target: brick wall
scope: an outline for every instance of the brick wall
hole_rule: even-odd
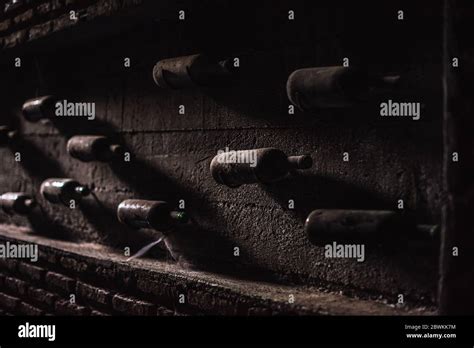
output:
[[[0,312],[11,314],[40,315],[44,314],[63,315],[137,315],[141,316],[160,315],[296,315],[339,314],[392,315],[396,314],[415,315],[433,314],[436,310],[431,306],[417,306],[413,304],[395,305],[396,299],[389,301],[381,299],[377,294],[369,296],[348,291],[343,294],[314,287],[285,285],[222,275],[218,277],[211,273],[194,271],[189,272],[159,260],[137,260],[127,263],[124,256],[109,248],[98,246],[87,249],[87,245],[62,241],[52,241],[46,238],[25,234],[25,230],[10,226],[5,226],[0,229],[1,233],[0,242],[35,243],[39,244],[39,257],[37,262],[17,259],[0,259]],[[289,302],[290,294],[293,300]]]
[[[0,275],[0,282],[2,290],[0,294],[0,309],[6,313],[11,313],[27,315],[77,315],[81,316],[88,315],[175,315],[174,311],[125,294],[120,294],[76,280],[64,275],[46,270],[38,267],[33,271],[23,262],[16,265],[8,265],[9,273]],[[35,273],[33,281],[30,273],[24,273],[24,271]],[[40,269],[41,277],[37,279],[36,274]],[[22,277],[25,281],[14,277]],[[23,267],[23,271],[17,271]]]

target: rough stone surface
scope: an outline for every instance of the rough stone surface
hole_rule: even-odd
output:
[[[10,312],[14,311],[19,303],[24,303],[48,313],[66,315],[106,315],[113,314],[136,315],[187,315],[202,314],[225,315],[311,315],[320,314],[335,315],[361,314],[384,315],[402,314],[409,315],[422,315],[436,313],[432,307],[419,307],[407,303],[405,307],[397,307],[379,299],[356,298],[318,288],[303,286],[291,286],[224,276],[206,272],[184,270],[172,263],[148,259],[142,259],[126,262],[124,256],[109,248],[95,244],[85,244],[61,241],[52,241],[47,238],[31,235],[26,230],[11,226],[1,226],[0,231],[0,243],[7,241],[38,243],[43,256],[38,261],[39,266],[46,269],[55,268],[55,272],[48,271],[45,283],[51,290],[44,290],[31,279],[27,293],[19,293],[13,288],[6,288],[4,296],[0,298],[0,309]],[[79,263],[88,265],[86,271],[77,274],[76,290],[67,294],[63,289],[70,289],[71,279],[65,275],[72,270],[47,262],[60,257],[74,258]],[[120,287],[117,282],[105,282],[99,277],[93,277],[94,271],[99,264],[103,269],[103,273],[109,273],[110,278],[134,275],[138,280],[136,286]],[[7,274],[2,279],[11,283],[27,283],[3,268],[0,274]],[[75,295],[74,299],[75,303],[71,303],[71,294]],[[48,253],[57,257],[47,257]]]
[[[107,290],[95,287],[81,282],[77,282],[76,294],[87,301],[95,302],[106,306],[110,304],[111,296],[110,292]]]
[[[58,298],[58,295],[55,294],[42,289],[31,287],[29,290],[28,294],[28,298],[33,302],[37,304],[46,308],[50,309],[54,308],[54,304]]]
[[[45,282],[49,288],[64,293],[65,295],[72,294],[75,289],[75,280],[58,273],[52,272],[48,272],[45,277]]]
[[[18,298],[4,294],[5,293],[0,293],[0,307],[8,311],[13,312],[16,310],[18,305],[19,305],[20,301]]]
[[[112,303],[113,309],[124,314],[129,315],[136,315],[141,316],[148,315],[154,315],[156,312],[156,307],[152,304],[147,302],[117,294],[112,299]]]
[[[20,303],[17,310],[18,310],[18,312],[24,315],[31,316],[40,316],[44,315],[44,312],[40,309],[23,302],[21,303]]]
[[[18,272],[19,274],[36,283],[40,283],[43,281],[46,271],[42,268],[30,264],[24,263],[20,263],[18,266]]]
[[[86,307],[70,303],[68,300],[58,300],[55,304],[55,314],[59,315],[74,316],[82,316],[89,315],[90,313],[90,309]]]

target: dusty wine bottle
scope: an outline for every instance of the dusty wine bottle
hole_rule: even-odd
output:
[[[55,113],[55,107],[57,100],[54,96],[48,95],[49,96],[44,96],[27,100],[23,105],[22,112],[26,120],[32,122],[36,122],[43,119],[50,119],[54,117]]]
[[[0,206],[2,210],[6,213],[10,215],[16,214],[21,215],[26,215],[33,209],[36,204],[35,199],[29,195],[25,193],[19,192],[8,192],[0,195]]]
[[[400,76],[385,76],[369,74],[367,70],[353,67],[333,66],[329,67],[317,67],[301,69],[295,71],[289,76],[286,87],[288,99],[302,111],[309,111],[317,109],[332,108],[340,108],[352,106],[357,103],[369,100],[371,96],[378,92],[391,90],[399,82]]]
[[[76,202],[80,202],[82,198],[90,193],[90,190],[85,186],[72,179],[66,178],[51,178],[46,180],[41,184],[40,191],[44,198],[51,203],[57,204],[61,204],[69,206],[72,200]]]
[[[287,83],[287,94],[290,101],[301,110],[306,111],[321,108],[333,108],[350,106],[366,97],[368,93],[368,77],[363,71],[349,67],[335,66],[330,67],[321,67],[301,69],[294,71],[289,77]]]
[[[9,144],[13,142],[17,137],[17,131],[12,129],[9,127],[4,125],[0,125],[0,146],[4,146]]]
[[[123,158],[123,156],[125,151],[123,146],[115,143],[105,136],[83,135],[85,136],[75,136],[69,139],[67,146],[68,153],[73,157],[81,161],[86,162],[97,161],[104,162],[108,162],[116,159]]]
[[[299,169],[309,169],[312,165],[312,159],[310,155],[292,156],[288,156],[280,150],[275,148],[263,148],[259,149],[245,150],[223,152],[214,157],[210,165],[210,170],[212,175],[216,182],[234,188],[244,184],[262,183],[266,184],[278,181],[286,177],[292,170]]]
[[[413,239],[433,237],[437,231],[437,226],[431,225],[416,225],[415,220],[412,218],[394,211],[374,210],[349,210],[327,209],[319,209],[310,213],[306,220],[304,228],[309,240],[314,244],[322,244],[331,243],[335,241],[341,242],[345,241],[350,242],[358,241],[365,242],[398,239],[404,237],[408,237]]]
[[[117,217],[120,222],[132,228],[149,228],[157,230],[161,232],[166,232],[172,229],[177,224],[182,223],[186,223],[188,220],[186,213],[181,211],[172,211],[168,203],[163,201],[140,200],[136,199],[129,199],[120,203],[117,209]]]
[[[161,88],[178,89],[192,87],[209,87],[219,85],[229,80],[233,74],[233,68],[230,59],[222,60],[214,60],[203,54],[196,54],[194,55],[171,58],[158,61],[154,67],[153,72],[153,77],[156,84]]]

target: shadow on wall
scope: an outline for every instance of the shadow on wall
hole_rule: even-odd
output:
[[[293,211],[300,221],[305,221],[309,213],[316,209],[389,209],[394,206],[392,202],[381,194],[370,192],[355,185],[333,177],[318,175],[307,173],[294,172],[292,175],[276,183],[267,185],[260,185],[260,187],[272,197],[284,210]],[[290,200],[294,201],[294,210],[289,209]]]
[[[12,144],[11,148],[14,153],[19,152],[22,156],[21,161],[18,162],[27,173],[30,178],[38,185],[38,189],[33,194],[39,205],[28,215],[28,220],[33,231],[40,234],[56,239],[69,239],[70,232],[59,222],[53,220],[48,214],[42,205],[48,204],[40,195],[39,190],[39,186],[43,180],[52,177],[64,177],[64,173],[56,161],[45,155],[44,152],[33,143],[24,138],[22,138]]]
[[[55,160],[48,156],[32,142],[23,137],[14,143],[11,147],[13,152],[19,152],[22,156],[21,161],[18,162],[24,169],[30,177],[40,182],[51,177],[65,177],[65,174],[61,168]]]
[[[240,60],[240,64],[239,71],[233,79],[223,88],[202,88],[202,91],[220,105],[225,105],[226,107],[250,118],[257,119],[262,119],[270,122],[275,120],[283,109],[281,100],[285,100],[283,93],[285,89],[286,79],[284,72],[282,72],[283,62],[277,52],[251,52],[253,53],[237,55]]]
[[[189,190],[148,163],[132,154],[130,162],[113,162],[109,164],[113,173],[131,187],[139,198],[175,202],[179,199],[184,199],[190,207],[199,206],[201,211],[206,211],[204,220],[208,220],[207,225],[212,225],[218,211],[214,211],[207,203],[206,199]],[[167,243],[172,253],[185,266],[204,265],[206,269],[231,269],[234,264],[224,266],[221,255],[231,251],[237,243],[231,243],[215,231],[203,228],[197,225],[181,227]],[[138,249],[156,239],[156,235],[145,231],[134,231],[119,223],[116,216],[116,208],[120,202],[111,203],[102,200],[95,195],[93,199],[86,199],[81,201],[78,208],[89,224],[91,224],[104,243],[120,247],[127,246],[133,249]],[[28,154],[27,158],[20,162],[24,169],[33,180],[39,184],[45,179],[53,177],[69,177],[71,173],[65,173],[57,161],[48,156],[32,142],[24,138],[12,146],[13,151]],[[128,148],[127,143],[116,128],[104,121],[96,119],[92,122],[84,118],[66,119],[53,119],[45,121],[58,130],[63,137],[67,139],[75,135],[104,135]],[[77,235],[67,226],[63,226],[59,218],[49,215],[46,209],[40,206],[29,217],[29,221],[34,231],[55,239],[77,240]],[[199,216],[202,222],[202,214],[190,213],[191,218]],[[156,250],[150,254],[162,256],[162,253]],[[48,204],[41,197],[37,197],[38,202]]]
[[[239,246],[235,242],[231,242],[216,231],[201,226],[212,226],[218,217],[219,210],[209,205],[207,199],[196,192],[190,190],[165,174],[148,162],[135,156],[130,153],[131,162],[120,161],[110,162],[109,166],[114,175],[127,184],[134,193],[127,198],[135,198],[167,201],[171,203],[184,199],[188,208],[188,214],[195,223],[187,226],[178,226],[172,236],[167,239],[166,244],[174,259],[186,268],[205,268],[209,270],[228,272],[241,267],[235,263],[222,261],[228,259],[234,247]],[[105,243],[117,247],[131,247],[133,254],[138,249],[157,239],[156,233],[142,230],[134,230],[119,223],[117,219],[116,208],[120,202],[112,202],[100,201],[96,195],[94,200],[83,200],[79,208],[88,221],[99,233]],[[113,125],[96,119],[92,122],[84,121],[71,131],[71,126],[62,122],[54,122],[55,126],[67,137],[80,134],[97,134],[106,135],[114,141],[125,146],[127,150],[131,152],[126,140]],[[163,253],[155,247],[149,255],[162,257]],[[198,211],[192,207],[200,207]]]

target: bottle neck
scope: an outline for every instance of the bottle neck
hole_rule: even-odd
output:
[[[24,206],[28,209],[34,208],[34,207],[36,203],[37,202],[33,199],[31,198],[24,200]]]
[[[76,186],[74,190],[75,190],[75,192],[82,196],[86,196],[90,194],[90,189],[85,186],[79,185],[81,186]]]
[[[189,221],[188,217],[186,213],[182,211],[174,211],[170,212],[170,215],[173,220],[179,223],[185,223]]]
[[[292,169],[307,169],[311,168],[313,163],[310,155],[302,155],[298,156],[288,156],[288,161]]]
[[[123,156],[124,152],[125,152],[125,148],[121,145],[117,144],[113,144],[109,146],[109,150],[113,157],[118,158],[122,156]]]

